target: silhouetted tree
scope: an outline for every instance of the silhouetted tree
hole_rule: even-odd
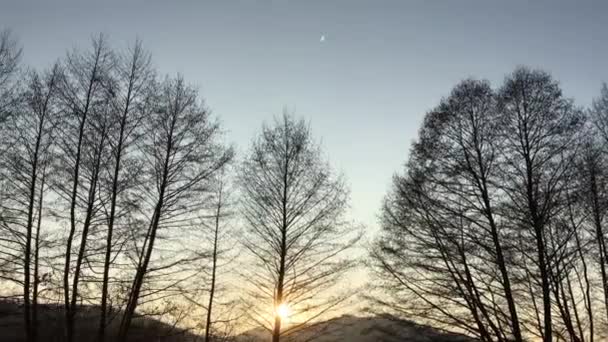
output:
[[[137,183],[137,171],[138,160],[134,153],[135,143],[141,135],[142,121],[147,113],[151,95],[151,87],[154,83],[154,75],[150,65],[150,55],[143,48],[141,42],[137,41],[127,53],[119,57],[116,63],[113,83],[108,85],[112,93],[111,112],[111,119],[114,123],[107,142],[111,151],[111,157],[106,165],[108,176],[107,184],[110,201],[107,216],[107,233],[105,241],[105,254],[103,262],[103,277],[102,282],[100,316],[97,340],[104,341],[107,316],[108,296],[111,263],[115,245],[114,236],[115,224],[118,217],[127,216],[129,211],[136,211],[136,205],[127,193],[133,190]],[[119,206],[119,196],[122,201]]]
[[[66,113],[61,125],[59,162],[60,170],[63,175],[54,186],[62,198],[69,204],[69,234],[67,238],[63,276],[63,283],[66,323],[66,337],[69,342],[74,340],[74,321],[77,309],[78,285],[87,246],[89,230],[98,216],[101,206],[99,195],[99,179],[102,166],[107,156],[106,146],[109,130],[110,93],[105,85],[109,82],[110,71],[114,62],[114,56],[107,43],[106,38],[101,35],[94,39],[91,51],[85,52],[75,51],[69,54],[65,62],[65,72],[59,90]],[[77,232],[80,232],[80,242],[76,256],[76,260],[72,260],[73,247]],[[72,281],[70,293],[70,277]]]
[[[232,239],[229,234],[231,228],[226,224],[231,222],[234,216],[233,207],[232,191],[229,185],[228,168],[224,167],[218,174],[215,183],[215,188],[212,197],[208,202],[212,202],[211,210],[214,210],[208,219],[203,219],[202,222],[204,229],[208,230],[210,240],[212,241],[210,249],[211,264],[208,302],[206,308],[206,318],[204,327],[205,331],[205,342],[209,342],[220,338],[219,334],[214,327],[215,319],[220,317],[219,310],[214,306],[217,306],[217,298],[220,288],[220,268],[232,260],[221,260],[221,258],[230,258],[228,251],[229,246],[227,245]],[[228,324],[229,318],[224,319]]]
[[[8,230],[3,233],[6,238],[5,242],[11,242],[5,246],[18,255],[17,259],[23,268],[23,282],[24,324],[27,341],[34,341],[36,334],[35,325],[31,324],[32,269],[36,268],[31,259],[33,251],[38,251],[37,245],[32,249],[33,238],[39,236],[35,230],[35,219],[42,201],[43,187],[40,182],[46,166],[49,161],[54,128],[57,122],[57,105],[56,90],[59,77],[61,77],[59,68],[56,64],[48,73],[41,75],[36,72],[31,72],[27,81],[27,88],[23,93],[18,107],[7,120],[6,138],[11,146],[4,155],[3,167],[5,168],[8,193],[5,208],[8,214]],[[34,259],[36,266],[38,260]]]
[[[6,121],[14,110],[15,112],[15,106],[19,99],[17,88],[19,83],[18,75],[21,52],[18,42],[9,30],[0,31],[0,156],[9,149],[10,145],[6,138]],[[4,168],[0,166],[0,225],[5,225],[5,216],[8,214],[4,212],[4,201],[5,181],[8,176],[4,172]],[[11,267],[12,260],[2,260],[0,263],[0,270],[3,274],[11,272],[2,270],[6,267]]]
[[[231,149],[227,149],[218,141],[220,133],[219,125],[211,120],[210,115],[197,98],[197,92],[186,85],[182,78],[168,79],[160,85],[152,112],[146,119],[146,134],[141,147],[147,166],[141,190],[142,200],[150,204],[151,214],[148,218],[148,226],[144,233],[143,245],[138,249],[137,268],[129,294],[125,312],[120,325],[119,340],[125,341],[149,268],[159,231],[166,230],[178,230],[183,226],[188,225],[199,207],[200,199],[210,188],[210,183],[215,173],[232,158],[233,153]]]
[[[246,290],[254,301],[250,316],[259,324],[272,332],[272,341],[278,342],[281,337],[302,328],[336,306],[345,299],[345,292],[336,291],[332,296],[330,290],[345,273],[355,265],[342,253],[352,247],[359,237],[355,228],[344,219],[347,207],[348,191],[341,176],[335,174],[322,158],[320,149],[314,142],[307,124],[286,114],[271,126],[264,126],[260,135],[254,141],[240,171],[242,214],[246,224],[243,244],[251,255],[251,269],[243,272],[250,285]],[[286,327],[277,311],[280,306],[288,306],[292,312],[292,326]]]
[[[601,96],[594,101],[590,117],[595,128],[587,141],[580,167],[581,193],[585,207],[591,219],[593,227],[593,239],[596,246],[596,259],[599,266],[602,285],[605,312],[608,318],[608,273],[607,269],[608,259],[608,249],[606,245],[605,218],[608,208],[608,181],[606,171],[606,147],[608,143],[608,88],[605,83],[601,90]]]
[[[14,108],[11,108],[18,100],[17,92],[19,64],[22,50],[19,46],[18,42],[10,30],[4,30],[0,32],[0,127]]]
[[[501,164],[501,169],[503,173],[502,188],[510,199],[507,205],[510,211],[506,215],[519,224],[524,231],[529,232],[535,244],[530,250],[536,253],[534,263],[539,273],[543,306],[543,339],[547,342],[553,341],[552,327],[551,278],[552,252],[547,241],[552,218],[563,208],[563,196],[573,164],[572,159],[577,136],[583,121],[582,114],[573,106],[572,101],[564,98],[558,84],[545,72],[518,67],[506,80],[499,93],[498,104],[502,119],[502,148],[504,158]]]
[[[231,261],[223,259],[224,220],[228,215],[223,190],[217,203],[218,174],[234,153],[220,141],[222,132],[197,97],[197,93],[180,78],[158,83],[150,63],[150,56],[137,41],[126,53],[115,54],[102,34],[94,40],[90,51],[75,50],[49,72],[42,74],[35,72],[19,73],[20,48],[8,30],[0,36],[0,203],[0,280],[11,285],[3,288],[2,297],[23,297],[23,321],[27,340],[36,340],[39,300],[45,305],[61,298],[63,302],[65,335],[67,341],[77,340],[84,331],[76,321],[83,303],[99,304],[100,314],[97,326],[97,341],[106,340],[108,326],[118,313],[124,313],[118,336],[124,340],[138,306],[141,315],[154,315],[183,326],[189,312],[170,301],[186,298],[209,305],[205,325],[210,332],[217,317],[218,338],[234,327],[234,302],[226,300],[218,279],[218,268]],[[209,223],[211,205],[216,219],[205,234],[201,232],[200,218]],[[67,225],[67,233],[63,235],[60,225]],[[61,274],[61,284],[53,277]],[[85,308],[83,317],[93,311]]]
[[[406,315],[470,333],[485,341],[523,340],[525,335],[538,335],[549,341],[555,336],[583,341],[586,327],[593,333],[590,278],[586,255],[589,251],[583,223],[584,216],[578,208],[575,159],[583,130],[584,116],[569,100],[564,98],[556,82],[545,72],[519,68],[506,79],[502,88],[495,94],[486,82],[468,80],[460,83],[448,98],[427,115],[419,134],[419,141],[414,144],[404,174],[395,177],[392,189],[384,202],[381,219],[383,232],[372,252],[374,264],[381,277],[386,277],[379,288],[392,294],[390,298],[375,298],[378,302]],[[557,308],[559,323],[553,321],[552,306]],[[537,306],[539,292],[544,300]]]
[[[497,142],[501,118],[497,114],[495,95],[486,81],[465,80],[455,87],[450,96],[426,116],[418,142],[414,144],[405,176],[395,176],[393,189],[383,205],[382,224],[385,232],[372,254],[381,273],[389,275],[407,289],[411,296],[403,297],[402,309],[409,313],[443,324],[458,326],[487,341],[522,340],[515,295],[508,270],[507,258],[504,246],[510,234],[497,213],[499,191],[495,183],[497,175],[496,164],[499,157]],[[454,314],[464,309],[466,313]],[[399,290],[394,297],[401,297]]]

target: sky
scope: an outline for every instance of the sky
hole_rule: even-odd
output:
[[[436,105],[460,79],[471,77],[486,79],[499,86],[505,75],[519,65],[544,68],[560,81],[565,94],[582,106],[589,105],[608,76],[608,1],[564,1],[422,0],[418,1],[348,0],[260,0],[184,1],[98,0],[12,1],[0,0],[0,28],[11,28],[22,43],[25,65],[44,68],[73,48],[87,48],[93,35],[103,32],[114,46],[122,49],[139,37],[151,53],[157,70],[172,75],[180,73],[199,90],[207,105],[220,119],[227,133],[226,138],[244,153],[263,122],[270,122],[285,109],[309,120],[314,136],[319,140],[331,164],[346,175],[351,188],[352,214],[355,220],[369,227],[368,239],[378,228],[377,218],[382,199],[389,188],[393,174],[401,170],[425,113]]]

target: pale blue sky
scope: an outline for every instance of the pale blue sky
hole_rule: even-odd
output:
[[[0,27],[12,28],[24,46],[24,61],[31,66],[46,66],[70,48],[87,45],[92,33],[105,32],[116,46],[121,47],[139,37],[153,54],[155,66],[163,73],[183,73],[188,81],[198,86],[209,107],[220,117],[231,140],[243,151],[264,120],[269,121],[285,107],[310,120],[315,135],[320,138],[333,165],[345,173],[351,186],[354,218],[376,230],[376,214],[393,173],[401,169],[424,114],[461,79],[469,76],[488,79],[496,86],[516,66],[521,64],[545,68],[561,81],[566,95],[585,106],[598,94],[602,81],[608,81],[608,1],[494,1],[490,0],[398,1],[316,0],[130,1],[54,1],[0,0]]]

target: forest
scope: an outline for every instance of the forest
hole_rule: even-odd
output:
[[[386,315],[479,341],[601,341],[608,337],[608,267],[605,225],[608,203],[608,86],[602,86],[589,109],[577,105],[548,71],[520,66],[507,75],[497,88],[485,80],[468,78],[455,85],[426,115],[402,169],[396,172],[378,215],[380,231],[376,234],[350,217],[350,189],[344,172],[333,167],[310,123],[288,111],[261,125],[257,135],[241,154],[228,140],[220,116],[213,115],[196,87],[187,82],[186,75],[160,75],[150,53],[139,39],[125,49],[116,49],[105,34],[95,35],[88,47],[73,48],[42,71],[23,65],[21,44],[9,29],[0,34],[0,329],[9,341],[145,341],[164,336],[166,341],[246,341],[240,337],[247,329],[258,329],[272,342],[313,340],[327,334],[327,322],[344,314],[375,316]],[[366,271],[370,277],[361,287],[351,280]],[[365,303],[364,309],[353,309],[356,303]]]

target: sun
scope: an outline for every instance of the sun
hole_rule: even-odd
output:
[[[276,307],[276,314],[283,320],[287,320],[291,314],[291,310],[287,304],[285,303],[283,303]]]

